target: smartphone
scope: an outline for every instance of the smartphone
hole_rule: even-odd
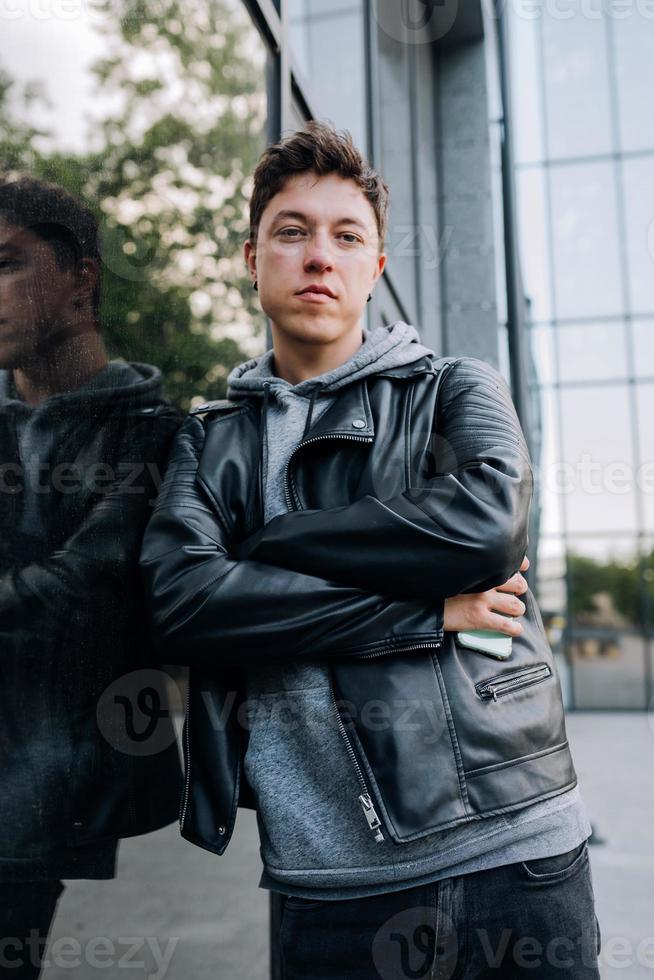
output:
[[[480,630],[457,632],[457,640],[463,647],[480,652],[499,660],[506,660],[512,655],[512,637],[498,631]]]

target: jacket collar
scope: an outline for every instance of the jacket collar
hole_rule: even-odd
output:
[[[344,436],[374,438],[375,430],[368,392],[367,382],[381,377],[405,380],[412,380],[424,375],[434,373],[433,360],[428,355],[416,362],[383,371],[369,378],[351,384],[336,392],[332,403],[310,429],[302,444],[315,438],[326,438],[330,436]]]
[[[323,413],[302,441],[303,443],[316,437],[321,438],[331,435],[373,438],[375,433],[374,425],[366,383],[365,379],[353,383],[334,393],[332,403]]]

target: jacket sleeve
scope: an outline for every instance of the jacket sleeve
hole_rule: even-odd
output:
[[[10,633],[14,628],[33,636],[48,636],[57,628],[69,629],[72,623],[81,624],[93,619],[93,610],[98,609],[98,596],[105,596],[108,602],[120,604],[125,601],[128,591],[139,585],[138,560],[143,533],[156,495],[159,467],[164,461],[180,419],[176,412],[163,417],[149,416],[142,421],[143,432],[132,430],[119,450],[115,478],[90,508],[80,525],[60,547],[45,559],[12,569],[0,576],[0,633]]]
[[[348,506],[323,510],[301,510],[277,517],[239,546],[238,555],[396,596],[429,598],[484,591],[507,581],[519,568],[527,549],[529,512],[533,490],[533,474],[525,440],[506,382],[494,368],[477,358],[463,357],[443,374],[438,417],[432,425],[436,438],[435,465],[430,479],[419,478],[401,494],[385,501],[369,495]]]
[[[158,501],[144,537],[141,564],[154,639],[162,662],[183,664],[206,663],[238,665],[248,661],[322,660],[333,657],[361,656],[408,649],[408,641],[436,646],[442,641],[443,605],[437,601],[400,600],[329,581],[319,575],[307,574],[255,561],[233,559],[231,536],[219,513],[220,502],[210,498],[197,476],[204,437],[203,423],[191,415],[178,435]]]

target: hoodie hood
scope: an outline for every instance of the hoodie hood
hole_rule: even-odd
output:
[[[273,373],[274,353],[270,350],[260,357],[248,361],[235,368],[228,377],[228,397],[232,399],[263,396],[266,389],[282,404],[288,395],[312,397],[319,390],[321,395],[332,393],[350,384],[382,371],[414,363],[426,355],[433,356],[434,352],[422,344],[416,328],[402,321],[398,321],[388,327],[382,326],[370,331],[363,329],[363,344],[350,359],[332,370],[321,375],[293,385]]]
[[[0,410],[12,410],[27,417],[35,413],[48,415],[52,412],[58,416],[78,413],[82,409],[111,402],[115,403],[117,399],[129,399],[133,406],[159,405],[163,398],[163,379],[160,370],[152,365],[135,362],[111,361],[100,371],[79,388],[71,392],[53,395],[39,406],[30,406],[19,398],[14,387],[12,372],[0,369]]]

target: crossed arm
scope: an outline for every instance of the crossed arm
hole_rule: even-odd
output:
[[[448,466],[422,486],[417,486],[383,502],[369,495],[348,506],[322,510],[298,510],[275,518],[237,548],[235,555],[328,578],[396,596],[428,599],[484,591],[505,581],[520,565],[525,552],[533,479],[528,450],[506,383],[496,370],[475,358],[462,358],[449,373],[442,390],[439,430]]]
[[[89,510],[82,522],[61,546],[46,558],[9,570],[0,576],[0,634],[10,635],[19,628],[23,637],[52,636],[53,629],[68,630],[73,624],[78,631],[82,624],[91,624],[98,607],[98,596],[104,596],[108,610],[126,601],[127,591],[139,583],[136,574],[141,540],[157,488],[151,467],[144,464],[145,446],[155,462],[162,461],[178,424],[177,415],[154,422],[149,418],[143,422],[143,426],[157,425],[157,432],[141,435],[133,429],[116,454],[126,473],[139,473],[134,479],[116,479]]]
[[[204,438],[203,424],[191,416],[179,434],[153,518],[146,531],[141,560],[155,637],[162,657],[169,662],[241,662],[245,659],[321,659],[397,649],[401,643],[442,639],[444,601],[447,596],[480,591],[505,582],[520,565],[525,552],[532,477],[526,444],[505,383],[496,371],[475,358],[459,361],[443,384],[440,431],[458,465],[386,502],[369,496],[349,506],[322,511],[299,511],[277,518],[246,541],[236,544],[196,477]]]

